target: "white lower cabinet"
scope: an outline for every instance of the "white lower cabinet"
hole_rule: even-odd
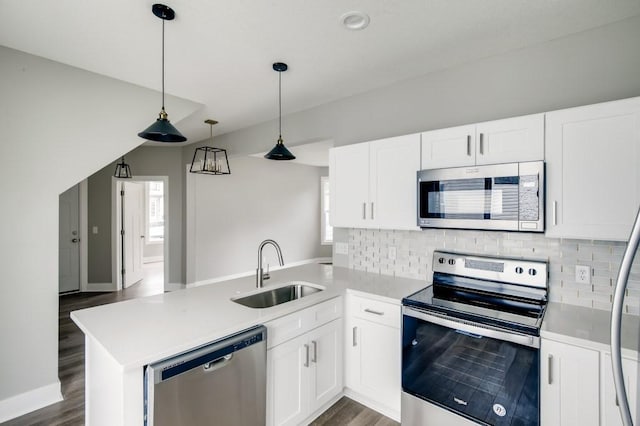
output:
[[[542,338],[541,349],[541,426],[570,425],[618,426],[622,424],[615,392],[610,353],[555,341]],[[624,356],[622,360],[624,378],[634,424],[637,424],[637,382],[638,361]]]
[[[274,321],[272,326],[268,325],[268,341],[271,329],[274,336],[291,334],[292,324],[300,331],[297,336],[271,347],[267,352],[267,425],[276,426],[301,424],[315,415],[343,391],[343,322],[340,317],[332,319],[332,315],[328,315],[329,321],[308,331],[309,327],[323,323],[322,318],[327,316],[325,312],[334,312],[333,308],[340,309],[335,313],[341,315],[341,309],[335,307],[336,303],[342,305],[342,298],[323,303],[327,309],[323,309],[322,304]]]
[[[400,306],[358,296],[347,295],[347,304],[345,340],[345,378],[348,395],[357,399],[374,409],[396,420],[400,420],[401,380],[401,357]]]
[[[584,426],[599,425],[599,352],[597,351],[544,339],[542,339],[540,360],[541,366],[541,426],[579,425]]]

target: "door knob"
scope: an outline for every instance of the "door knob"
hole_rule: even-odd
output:
[[[70,241],[73,243],[77,243],[81,240],[78,238],[74,238]]]

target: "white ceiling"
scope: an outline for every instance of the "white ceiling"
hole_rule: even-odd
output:
[[[283,115],[299,111],[463,63],[571,34],[640,14],[640,0],[279,0],[171,0],[166,3],[176,10],[176,19],[166,23],[166,93],[204,104],[204,109],[175,124],[192,142],[207,138],[209,130],[202,120],[212,118],[220,121],[215,133],[220,134],[277,118],[277,73],[270,67],[274,61],[289,63],[289,71],[283,74]],[[161,21],[151,13],[152,0],[112,0],[108,2],[92,0],[0,0],[0,44],[77,67],[157,90],[161,88],[160,67]],[[349,10],[360,10],[371,15],[370,27],[361,31],[348,31],[339,24],[339,17]],[[166,105],[171,120],[171,104]]]

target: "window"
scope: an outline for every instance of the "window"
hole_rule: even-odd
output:
[[[164,193],[163,182],[159,181],[145,182],[147,198],[146,196],[147,212],[146,222],[147,228],[147,233],[148,238],[147,243],[158,242],[163,242],[164,238]]]
[[[321,177],[321,244],[326,245],[332,244],[333,240],[333,228],[330,224],[330,191],[329,178],[325,176],[326,177]]]

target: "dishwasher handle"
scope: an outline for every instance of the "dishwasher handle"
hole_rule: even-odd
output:
[[[217,359],[213,361],[208,362],[203,365],[203,370],[206,372],[212,372],[222,368],[228,365],[231,361],[233,357],[233,353],[226,355]]]
[[[234,353],[240,351],[253,345],[266,342],[267,333],[266,327],[259,325],[232,335],[182,354],[151,364],[147,368],[147,372],[153,376],[148,378],[154,383],[157,384],[191,370],[202,367],[204,371],[211,372],[219,369],[231,362]]]

